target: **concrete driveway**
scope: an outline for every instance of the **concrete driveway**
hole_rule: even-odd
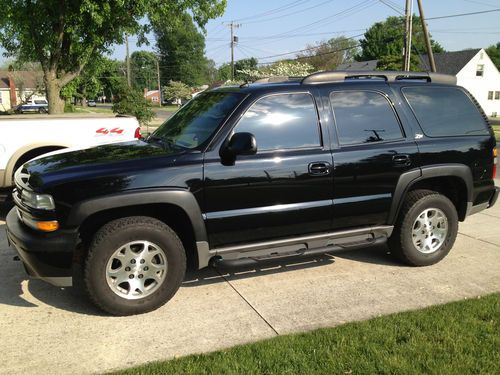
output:
[[[12,261],[15,252],[6,245],[4,223],[0,221],[0,346],[1,359],[0,374],[38,374],[42,373],[75,374],[100,372],[194,353],[209,351],[289,333],[365,319],[375,316],[478,296],[500,291],[500,204],[493,208],[471,217],[461,225],[456,245],[445,260],[434,266],[423,268],[411,268],[394,261],[384,247],[339,253],[298,262],[279,263],[258,269],[239,269],[223,274],[211,269],[189,274],[177,295],[163,308],[145,315],[129,317],[109,317],[103,315],[87,302],[84,296],[73,290],[61,290],[35,280],[28,281],[20,263]]]

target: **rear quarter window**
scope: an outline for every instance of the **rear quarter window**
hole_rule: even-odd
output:
[[[450,87],[418,86],[416,87],[408,87],[402,88],[403,94],[411,108],[425,135],[432,137],[474,135],[489,135],[489,131],[486,123],[478,109],[465,92],[458,88]]]

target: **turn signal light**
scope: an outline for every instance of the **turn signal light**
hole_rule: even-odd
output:
[[[495,146],[493,149],[493,156],[495,159],[498,155],[498,150]]]
[[[48,232],[52,232],[57,230],[58,228],[59,230],[59,225],[58,221],[39,221],[41,222],[36,222],[37,229],[38,229],[41,231]]]

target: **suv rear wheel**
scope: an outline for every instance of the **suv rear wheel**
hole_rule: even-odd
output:
[[[455,206],[447,197],[436,192],[428,190],[417,190],[409,192],[401,210],[395,230],[389,241],[391,252],[406,263],[413,266],[424,266],[437,263],[449,253],[456,239],[458,228],[458,217]]]
[[[184,277],[186,266],[186,257],[182,243],[174,231],[164,223],[154,218],[137,216],[118,219],[110,222],[103,226],[96,234],[91,243],[85,265],[84,276],[85,287],[93,302],[102,309],[114,315],[130,315],[143,313],[156,309],[171,299],[180,286]]]

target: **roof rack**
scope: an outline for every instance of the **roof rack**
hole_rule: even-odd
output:
[[[315,84],[331,82],[339,82],[352,79],[382,79],[387,82],[395,82],[403,80],[424,80],[428,82],[456,85],[457,81],[455,76],[437,73],[419,72],[397,71],[325,71],[311,74],[302,79],[301,84]]]
[[[263,84],[264,83],[280,83],[285,82],[296,81],[296,82],[300,81],[304,78],[302,77],[298,77],[278,76],[273,76],[269,77],[258,79],[251,83]]]

